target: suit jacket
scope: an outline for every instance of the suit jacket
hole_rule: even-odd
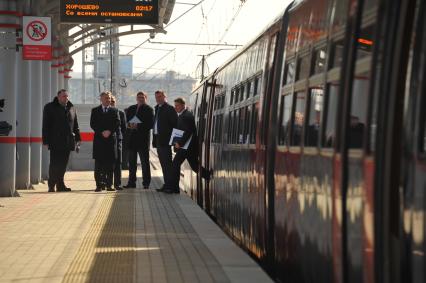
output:
[[[126,116],[123,110],[118,110],[120,121],[120,125],[116,132],[118,140],[121,141],[123,140],[126,133],[127,123]]]
[[[93,153],[93,159],[110,162],[114,162],[118,156],[117,149],[117,130],[120,124],[120,120],[117,108],[109,107],[106,113],[103,112],[102,105],[93,108],[91,112],[90,123],[91,128],[94,130]],[[102,132],[106,130],[111,131],[111,135],[107,138],[103,138]]]
[[[133,150],[137,150],[145,147],[149,147],[150,139],[150,130],[152,129],[154,116],[152,107],[146,104],[142,105],[137,110],[137,104],[130,106],[127,110],[126,115],[129,122],[135,115],[142,122],[138,124],[137,129],[129,129],[129,138],[128,145],[129,149]]]
[[[173,106],[169,105],[166,101],[161,107],[159,105],[155,106],[155,111],[154,126],[155,128],[155,120],[157,121],[157,125],[158,133],[156,136],[154,133],[153,144],[154,147],[161,146],[168,146],[173,128],[176,128],[177,122],[177,114]]]
[[[191,111],[185,109],[178,117],[176,129],[183,130],[184,132],[183,136],[175,141],[182,147],[183,147],[189,139],[190,138],[192,139],[191,140],[188,147],[188,153],[197,151],[198,144],[197,141],[198,141],[196,129],[195,118]]]
[[[58,101],[56,96],[53,101],[45,105],[43,112],[43,117],[42,134],[43,144],[48,145],[50,150],[75,150],[75,142],[81,140],[76,111],[72,103],[68,101],[67,105],[64,108]]]

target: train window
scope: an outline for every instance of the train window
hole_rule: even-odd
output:
[[[220,143],[222,140],[222,136],[223,120],[223,114],[221,114],[217,116],[217,120],[216,120],[218,123],[216,134],[216,142]]]
[[[345,26],[347,18],[347,10],[350,5],[349,4],[349,0],[336,0],[338,1],[333,1],[333,6],[331,10],[332,12],[333,10],[333,20],[332,18],[333,26],[333,31],[339,31]]]
[[[280,125],[278,143],[280,145],[288,144],[290,126],[291,112],[293,101],[293,94],[289,94],[285,96],[284,96],[281,101],[280,116]]]
[[[326,122],[323,143],[322,141],[323,147],[328,148],[333,147],[336,143],[336,118],[338,106],[338,98],[339,82],[333,82],[328,85],[327,102],[327,112],[325,113],[326,117]]]
[[[310,63],[310,59],[309,55],[307,55],[300,58],[299,57],[298,64],[296,80],[300,80],[308,77],[310,72],[309,71]]]
[[[344,39],[333,42],[332,48],[333,48],[332,64],[331,64],[333,68],[341,66],[343,58],[343,55]]]
[[[251,119],[250,138],[250,144],[255,144],[256,142],[257,123],[258,121],[258,110],[259,104],[258,102],[252,105],[251,115]]]
[[[240,108],[238,111],[239,116],[238,131],[238,139],[237,143],[239,144],[243,144],[244,142],[244,128],[245,108]]]
[[[254,96],[259,95],[260,93],[260,76],[259,76],[255,78],[254,85]]]
[[[295,62],[293,61],[288,63],[287,63],[285,67],[284,77],[283,81],[285,85],[293,83],[295,78]]]
[[[222,96],[221,103],[221,108],[223,109],[225,106],[225,96],[226,95]]]
[[[234,125],[233,128],[232,143],[235,144],[239,142],[237,142],[238,140],[239,122],[239,111],[235,109],[233,119],[234,119],[233,124]]]
[[[235,94],[235,90],[232,90],[231,93],[230,101],[230,105],[234,104],[233,103],[234,98]]]
[[[306,99],[306,95],[304,91],[296,93],[295,100],[296,100],[294,105],[295,105],[294,109],[293,124],[291,135],[291,145],[293,146],[297,146],[301,145],[302,137],[302,132],[305,119],[305,111]]]
[[[373,44],[374,28],[374,26],[369,26],[369,27],[362,29],[360,33],[360,37],[358,38],[357,47],[357,58],[358,60],[368,56],[371,56]]]
[[[228,119],[228,124],[227,139],[227,143],[230,144],[232,143],[232,131],[233,123],[232,125],[233,119],[233,112],[229,112]]]
[[[246,96],[247,100],[252,94],[253,93],[252,88],[252,83],[249,81],[247,84]]]
[[[313,74],[317,74],[322,72],[325,70],[326,52],[325,46],[324,48],[316,50],[314,53],[314,58]]]
[[[240,90],[241,89],[237,88],[235,90],[234,100],[234,104],[238,103],[239,99],[239,96]]]
[[[249,143],[250,133],[249,135],[250,127],[251,109],[252,108],[248,106],[246,107],[245,108],[244,126],[243,136],[244,142],[245,144]]]
[[[240,99],[238,100],[243,101],[244,100],[245,86],[243,85],[241,85],[240,90]]]
[[[351,111],[349,133],[348,148],[362,148],[363,143],[363,139],[365,132],[365,128],[367,117],[367,113],[368,93],[370,72],[366,72],[359,75],[356,75],[353,83],[352,94],[352,98]]]
[[[318,144],[319,132],[321,119],[323,108],[323,101],[324,91],[322,86],[310,89],[309,96],[310,94],[310,100],[308,112],[308,122],[307,127],[305,131],[305,146],[317,146]]]

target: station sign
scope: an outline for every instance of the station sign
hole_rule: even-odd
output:
[[[22,52],[24,60],[51,60],[52,55],[51,38],[51,17],[38,17],[24,16],[23,19],[23,52]]]
[[[110,24],[159,24],[159,13],[158,0],[60,0],[60,10],[61,22],[66,23],[75,23]]]

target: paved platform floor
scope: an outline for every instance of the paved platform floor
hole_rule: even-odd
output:
[[[115,192],[94,192],[95,185],[92,172],[67,172],[66,177],[66,184],[72,188],[72,192],[60,193],[47,193],[47,184],[36,185],[34,190],[19,191],[21,197],[11,198],[0,198],[0,282],[185,282],[272,282],[254,261],[231,241],[186,194],[170,195],[154,191],[163,183],[158,170],[153,170],[153,179],[149,191],[138,188]],[[140,179],[137,186],[141,187]]]

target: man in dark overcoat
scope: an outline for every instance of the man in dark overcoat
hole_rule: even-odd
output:
[[[181,165],[186,159],[190,165],[191,169],[195,172],[198,173],[200,169],[199,163],[198,146],[198,141],[195,120],[194,116],[191,111],[188,110],[185,105],[185,100],[182,98],[178,98],[174,100],[176,110],[178,117],[176,129],[184,131],[182,137],[175,139],[173,145],[176,153],[172,163],[172,188],[164,190],[167,193],[180,193],[179,185]],[[207,180],[210,179],[212,172],[201,166],[201,177]]]
[[[111,92],[102,92],[100,97],[101,99],[101,105],[92,109],[91,113],[90,124],[91,128],[94,130],[93,153],[93,159],[95,159],[95,172],[94,172],[96,184],[96,193],[106,188],[109,191],[115,191],[112,187],[114,163],[118,156],[117,151],[117,136],[116,132],[120,124],[120,120],[118,112],[116,108],[110,106],[111,98]]]
[[[164,183],[163,187],[156,190],[163,191],[167,189],[173,190],[173,186],[171,182],[172,172],[172,154],[171,147],[169,144],[170,139],[173,128],[175,128],[177,124],[177,114],[173,106],[169,105],[166,100],[166,94],[161,90],[157,90],[155,93],[155,97],[157,104],[155,107],[155,113],[153,129],[153,145],[157,150],[158,155],[163,175]]]
[[[71,191],[71,189],[65,186],[64,177],[69,158],[70,152],[75,150],[76,144],[79,144],[81,140],[76,110],[73,105],[68,99],[68,92],[64,89],[60,89],[53,101],[45,105],[43,113],[42,136],[43,143],[50,151],[49,177],[48,184],[49,192],[55,192],[55,184],[57,192]]]
[[[124,111],[118,109],[120,120],[120,127],[116,130],[117,140],[117,159],[115,160],[114,167],[113,180],[114,188],[117,190],[122,190],[121,181],[122,166],[123,156],[123,141],[126,134],[126,126],[127,128],[126,117]],[[112,107],[116,107],[116,100],[115,96],[112,96],[111,101],[111,105]]]
[[[124,188],[136,188],[137,174],[137,156],[138,154],[141,162],[143,180],[143,188],[148,190],[151,180],[151,175],[149,159],[150,133],[153,123],[153,109],[147,103],[147,95],[141,91],[136,94],[137,104],[129,107],[126,112],[127,116],[129,136],[128,145],[129,171],[129,176],[128,183]]]

